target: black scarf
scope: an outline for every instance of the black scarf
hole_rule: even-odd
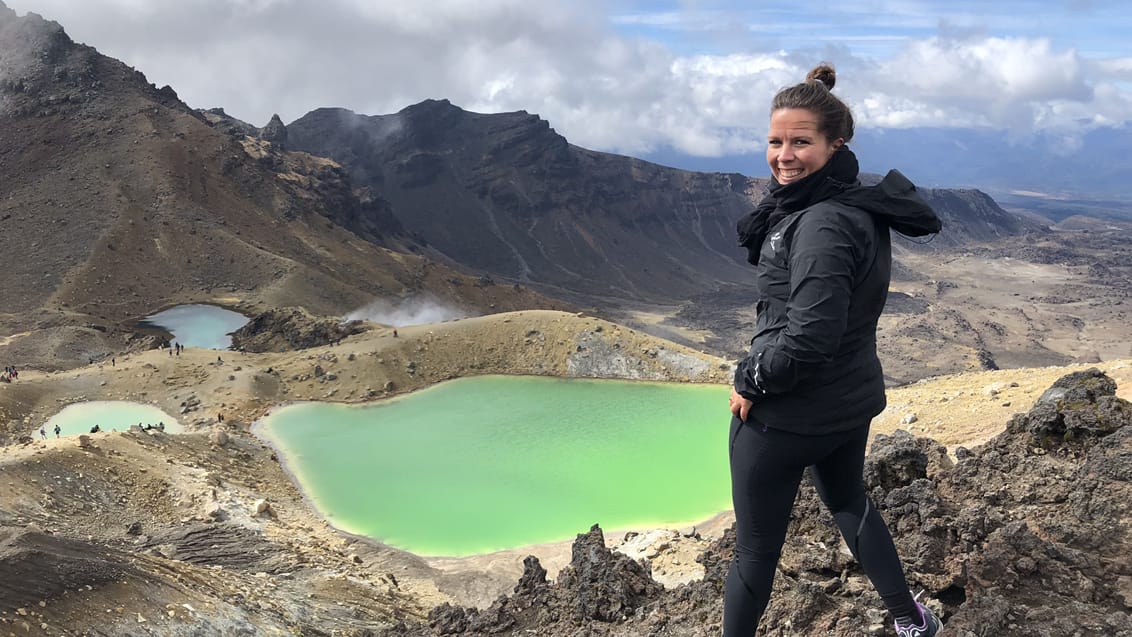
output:
[[[846,146],[842,146],[821,169],[799,181],[784,185],[780,184],[773,176],[762,199],[754,211],[740,219],[737,224],[739,245],[748,249],[748,262],[757,265],[762,244],[770,229],[783,219],[793,213],[835,196],[856,185],[859,169],[855,154]]]

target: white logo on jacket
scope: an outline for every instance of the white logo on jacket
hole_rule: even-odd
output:
[[[779,231],[774,233],[769,237],[770,247],[772,251],[777,251],[779,246],[778,245],[782,238],[782,233],[783,232]]]

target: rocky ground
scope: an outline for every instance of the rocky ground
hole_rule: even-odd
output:
[[[122,355],[114,361],[63,372],[25,371],[15,383],[0,385],[0,402],[8,443],[0,453],[0,620],[18,634],[186,635],[209,634],[422,634],[455,630],[523,634],[515,626],[541,634],[710,634],[716,617],[719,560],[725,559],[730,521],[726,513],[693,529],[649,529],[607,536],[593,530],[580,545],[567,542],[463,559],[422,559],[331,528],[304,501],[270,449],[249,432],[250,424],[275,406],[296,400],[371,400],[472,373],[516,373],[614,377],[724,383],[730,374],[728,362],[590,316],[546,311],[528,311],[398,329],[372,324],[333,343],[287,353],[246,353],[188,349],[178,357],[162,349]],[[1034,368],[939,377],[889,391],[890,407],[875,422],[878,434],[904,429],[935,438],[928,451],[938,460],[969,453],[959,448],[997,440],[1012,413],[1026,410],[1067,368]],[[92,435],[84,448],[76,438],[40,441],[29,434],[66,404],[99,398],[145,401],[177,415],[193,433],[109,432]],[[634,569],[633,583],[617,589],[670,617],[659,623],[625,600],[622,609],[529,617],[510,625],[499,605],[533,604],[522,595],[560,595],[594,585],[578,564],[579,553]],[[834,575],[855,606],[846,608],[838,595],[814,608],[842,608],[846,636],[877,617],[849,559],[830,548],[817,568],[828,588]],[[949,614],[963,609],[944,582],[958,575],[927,571],[918,583],[943,596]],[[1127,399],[1132,364],[1114,361],[1098,365],[1120,384],[1119,394]],[[825,612],[794,631],[767,634],[812,634],[813,622],[830,622]],[[799,618],[796,598],[778,612]],[[516,600],[498,602],[523,578]],[[933,555],[917,542],[909,539],[916,555]],[[609,559],[597,545],[619,548]],[[835,538],[822,536],[818,541],[834,548]],[[541,582],[539,569],[547,569],[550,583]],[[966,498],[1002,498],[965,493]]]

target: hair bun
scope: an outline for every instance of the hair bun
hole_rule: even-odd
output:
[[[836,82],[836,70],[829,64],[823,62],[810,71],[806,77],[806,82],[818,82],[824,85],[827,89],[832,90]]]

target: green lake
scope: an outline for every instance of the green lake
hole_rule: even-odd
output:
[[[60,426],[60,435],[65,436],[88,433],[91,427],[98,425],[102,431],[127,431],[131,425],[152,425],[163,424],[165,433],[182,433],[183,428],[179,421],[155,406],[125,401],[93,401],[69,405],[48,419],[44,427],[49,438],[55,436],[53,429],[56,424]]]
[[[257,425],[257,432],[272,443],[314,506],[336,527],[423,555],[461,556],[569,539],[598,523],[605,531],[696,523],[730,508],[727,438],[729,419],[727,386],[534,377],[482,376],[449,381],[408,395],[363,406],[303,402],[278,409]]]

